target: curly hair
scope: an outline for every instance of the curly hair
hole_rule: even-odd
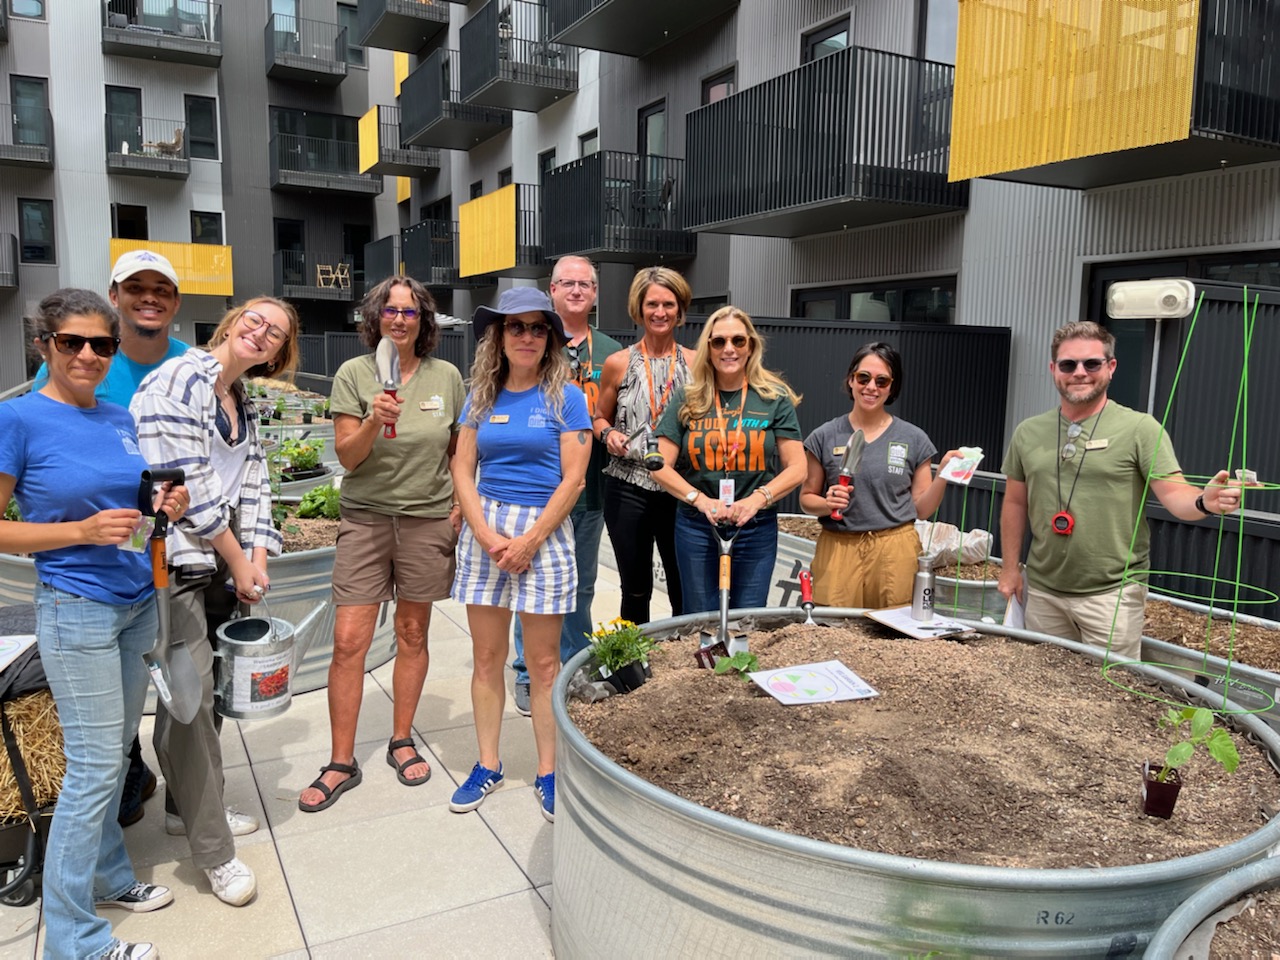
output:
[[[414,345],[414,355],[419,358],[425,358],[431,355],[437,345],[439,334],[439,328],[436,322],[436,303],[427,288],[418,281],[408,276],[396,275],[385,279],[370,289],[361,302],[360,311],[362,320],[360,332],[362,340],[370,350],[374,350],[382,337],[380,320],[382,311],[388,303],[392,290],[398,286],[407,286],[418,307],[420,327]]]
[[[503,349],[504,323],[493,322],[489,325],[477,347],[470,377],[470,405],[466,425],[476,427],[490,413],[510,374],[510,365]],[[538,370],[542,391],[551,412],[562,424],[565,389],[572,380],[571,368],[563,352],[564,342],[554,327],[550,327],[546,349]]]
[[[258,296],[232,308],[225,313],[208,342],[208,348],[216,347],[227,339],[231,329],[241,318],[245,312],[260,304],[269,303],[283,311],[289,320],[290,326],[286,340],[279,347],[278,352],[272,360],[256,365],[248,370],[244,376],[250,378],[266,376],[291,381],[299,363],[300,353],[298,342],[300,331],[300,320],[295,308],[287,301],[272,296]]]
[[[779,376],[763,367],[764,340],[757,331],[750,317],[740,309],[730,305],[716,310],[707,320],[699,337],[691,370],[691,377],[685,389],[685,400],[678,412],[679,419],[683,424],[708,415],[715,405],[715,369],[711,360],[710,338],[717,322],[729,319],[739,320],[746,328],[751,350],[746,363],[746,382],[762,399],[771,400],[784,395],[798,406],[802,398]]]
[[[42,337],[57,333],[69,318],[74,316],[99,317],[106,323],[111,337],[119,339],[121,331],[121,324],[117,311],[101,296],[90,290],[79,288],[62,288],[48,295],[40,301],[34,314],[26,319],[32,338],[29,348],[33,356],[43,356],[34,343]]]

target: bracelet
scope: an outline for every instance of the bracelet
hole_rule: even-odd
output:
[[[766,507],[767,506],[773,503],[774,497],[772,492],[768,486],[766,485],[757,488],[757,491],[763,495]]]
[[[460,502],[458,501],[455,501],[451,502],[451,510],[460,507]]]
[[[1200,512],[1206,516],[1212,516],[1213,514],[1206,506],[1204,502],[1204,494],[1202,493],[1195,499],[1195,506]]]
[[[606,426],[600,433],[598,440],[602,443],[606,443],[608,435],[616,429],[612,426]]]

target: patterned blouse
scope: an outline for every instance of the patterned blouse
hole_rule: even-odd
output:
[[[629,347],[626,369],[618,389],[616,414],[613,426],[627,438],[642,426],[648,427],[632,441],[625,457],[611,455],[603,470],[605,474],[653,491],[661,489],[643,463],[646,440],[660,416],[666,402],[691,376],[683,349],[676,347],[674,365],[671,354],[649,358],[653,393],[650,392],[650,374],[646,372],[645,359],[638,344]],[[651,412],[651,403],[656,399],[659,409]]]

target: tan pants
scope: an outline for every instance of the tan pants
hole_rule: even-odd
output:
[[[823,530],[819,535],[811,568],[814,578],[814,599],[819,606],[883,608],[902,605],[910,602],[920,548],[913,524],[905,524],[900,527],[871,532],[837,533]]]
[[[1130,583],[1114,590],[1092,595],[1065,595],[1026,585],[1026,625],[1028,629],[1110,650],[1113,654],[1130,659],[1141,659],[1141,642],[1147,586],[1139,583]]]

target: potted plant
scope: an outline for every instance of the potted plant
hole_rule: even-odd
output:
[[[1170,819],[1182,782],[1178,769],[1192,758],[1196,746],[1203,745],[1211,757],[1219,763],[1227,773],[1232,773],[1239,766],[1239,756],[1234,743],[1225,729],[1213,726],[1213,713],[1206,708],[1170,708],[1158,722],[1160,728],[1172,731],[1176,737],[1184,723],[1189,723],[1189,736],[1173,744],[1167,752],[1163,764],[1156,761],[1147,761],[1143,767],[1143,811],[1146,815]]]
[[[276,420],[283,421],[286,404],[285,397],[281,394],[276,400],[274,407],[274,416]]]
[[[287,466],[281,471],[293,479],[299,479],[303,476],[318,470],[320,466],[321,454],[324,448],[324,440],[289,439],[284,441],[280,449],[280,457]]]
[[[641,628],[631,621],[615,618],[607,624],[601,622],[598,629],[591,634],[592,651],[599,665],[600,678],[607,682],[619,693],[631,692],[646,681],[644,669],[647,656],[653,644],[652,639],[642,634]]]

